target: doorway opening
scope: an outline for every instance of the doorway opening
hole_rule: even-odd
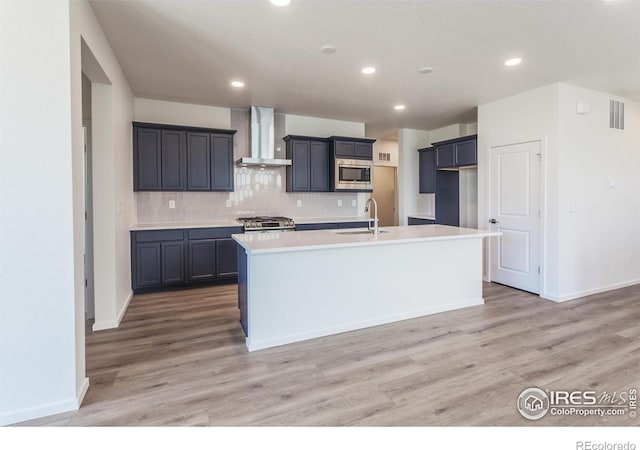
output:
[[[373,191],[371,196],[375,198],[378,205],[378,210],[379,226],[396,226],[398,222],[396,203],[397,193],[396,167],[386,166],[374,166],[373,183]]]

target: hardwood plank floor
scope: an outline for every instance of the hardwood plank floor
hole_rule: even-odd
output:
[[[546,301],[533,295],[496,284],[484,284],[485,305],[410,320],[249,353],[238,320],[236,285],[231,285],[167,293],[135,296],[119,329],[88,333],[86,344],[87,369],[91,385],[80,410],[23,423],[22,425],[76,426],[135,425],[155,426],[290,425],[394,425],[403,426],[462,425],[639,425],[638,419],[622,417],[547,416],[535,423],[522,418],[515,408],[517,396],[524,388],[602,390],[610,392],[640,387],[640,285],[560,304]]]

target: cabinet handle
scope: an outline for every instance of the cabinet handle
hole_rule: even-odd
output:
[[[489,223],[494,224],[498,223],[500,222],[495,219],[489,219]]]

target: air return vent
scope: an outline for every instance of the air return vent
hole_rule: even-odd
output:
[[[611,129],[615,129],[624,130],[624,103],[620,101],[610,100],[610,111],[609,126]]]

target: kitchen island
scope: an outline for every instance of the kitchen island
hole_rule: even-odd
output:
[[[385,227],[379,235],[373,235],[363,230],[335,230],[242,234],[232,236],[238,244],[238,285],[241,322],[245,332],[247,348],[251,351],[367,327],[470,306],[482,304],[482,239],[500,233],[439,225]]]

